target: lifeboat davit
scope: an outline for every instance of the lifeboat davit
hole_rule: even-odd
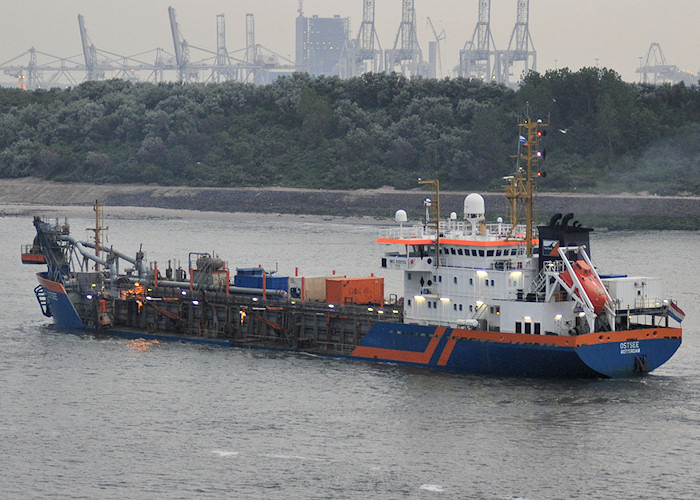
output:
[[[574,271],[593,307],[596,315],[600,314],[605,305],[607,296],[604,287],[587,263],[581,259],[573,263],[572,267]],[[573,287],[574,283],[568,270],[559,275],[569,287]],[[578,289],[574,292],[580,297],[580,293]]]

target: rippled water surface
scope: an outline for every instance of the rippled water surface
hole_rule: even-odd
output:
[[[53,329],[41,314],[33,293],[35,268],[19,264],[20,245],[33,240],[31,217],[0,217],[3,286],[0,297],[0,490],[5,498],[490,498],[697,498],[700,481],[700,331],[698,279],[700,236],[697,232],[592,233],[593,258],[602,272],[660,276],[686,312],[683,346],[671,361],[648,377],[620,380],[566,381],[449,375],[418,370],[281,353],[162,343],[139,346],[128,340],[64,334]],[[111,245],[133,254],[142,242],[148,257],[164,265],[169,258],[186,262],[188,251],[215,251],[233,267],[262,265],[285,274],[325,275],[333,272],[358,276],[380,271],[376,227],[320,222],[294,223],[272,217],[251,222],[243,215],[217,220],[109,220]],[[387,278],[387,292],[400,293],[400,275],[376,273]],[[72,232],[80,237],[95,221],[72,219]]]

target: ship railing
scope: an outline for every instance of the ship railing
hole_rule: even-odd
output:
[[[413,225],[409,227],[394,227],[382,231],[380,235],[381,237],[391,239],[422,239],[434,237],[434,231],[427,227],[427,228],[422,225]]]
[[[643,313],[643,311],[657,311],[665,308],[667,304],[663,299],[653,298],[636,298],[633,304],[622,304],[620,299],[614,299],[616,312],[634,311],[636,313]]]
[[[526,232],[526,226],[521,224],[517,225],[514,230],[512,225],[507,223],[491,223],[485,225],[486,231],[482,233],[479,225],[474,229],[471,223],[463,220],[446,220],[440,222],[439,226],[441,238],[466,239],[482,239],[487,238],[504,239],[508,238],[515,239],[523,239]],[[435,239],[435,227],[429,224],[420,224],[407,227],[402,226],[390,228],[382,231],[379,237],[390,239],[400,239],[404,240],[419,239]]]
[[[561,259],[556,261],[548,261],[544,263],[543,267],[541,272],[548,275],[555,275],[553,274],[559,275],[565,271],[566,269],[565,263]]]
[[[521,224],[516,226],[514,231],[512,225],[507,223],[493,223],[485,224],[485,232],[483,232],[481,226],[477,223],[474,227],[469,221],[449,220],[440,223],[440,228],[441,236],[445,238],[467,238],[471,239],[478,238],[489,238],[502,239],[511,238],[522,239],[526,231],[526,226]]]

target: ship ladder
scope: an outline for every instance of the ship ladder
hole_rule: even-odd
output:
[[[535,280],[531,284],[530,288],[530,292],[538,294],[544,290],[547,279],[547,275],[543,269],[542,269]]]
[[[42,311],[43,315],[47,317],[52,317],[52,312],[48,303],[48,299],[46,295],[45,289],[40,285],[38,285],[34,288],[34,292]]]
[[[471,319],[476,320],[477,320],[481,319],[488,308],[487,304],[483,303],[481,305],[477,307],[473,314]]]

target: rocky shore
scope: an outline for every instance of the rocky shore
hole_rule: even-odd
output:
[[[29,209],[34,206],[91,206],[98,199],[110,207],[141,207],[226,213],[241,212],[255,213],[296,214],[342,217],[373,217],[390,219],[399,207],[417,214],[424,198],[429,195],[424,190],[398,191],[392,189],[335,191],[282,188],[210,188],[115,184],[111,185],[96,185],[81,183],[59,183],[32,178],[0,179],[0,204],[25,206]],[[622,194],[618,195],[575,194],[569,193],[538,193],[536,203],[538,214],[548,214],[573,212],[580,219],[606,220],[637,219],[657,222],[658,227],[700,228],[700,197],[665,197]],[[444,192],[440,193],[443,212],[452,211],[460,213],[466,192]],[[487,213],[503,213],[505,209],[503,193],[482,193],[486,201]]]

